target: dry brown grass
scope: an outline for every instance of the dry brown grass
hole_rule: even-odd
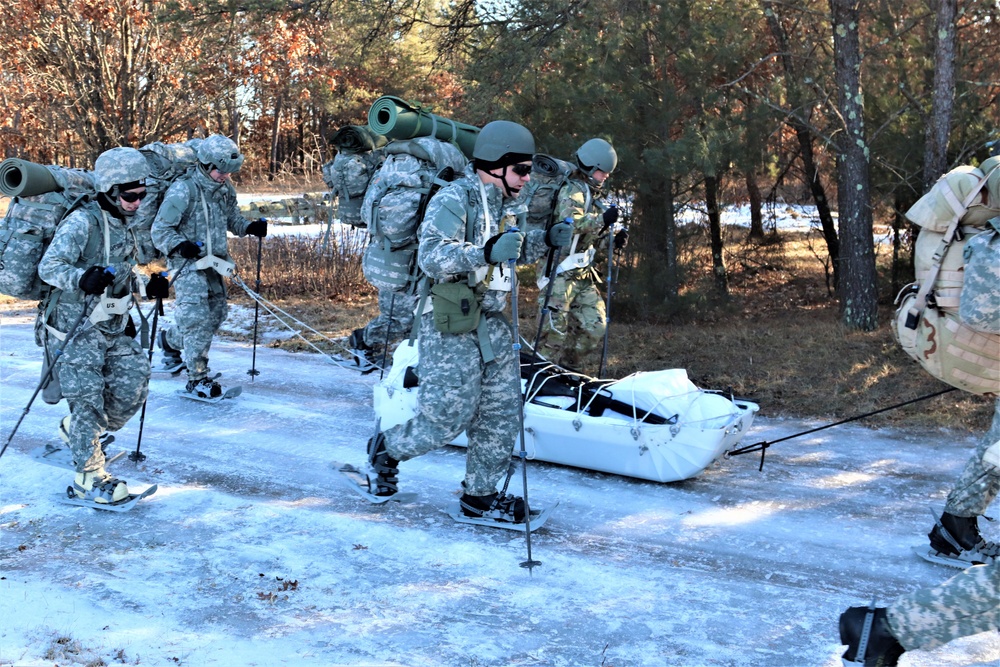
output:
[[[884,302],[878,330],[868,333],[847,330],[839,322],[836,304],[828,294],[821,250],[814,236],[786,233],[763,246],[730,241],[731,296],[725,301],[712,297],[703,245],[696,239],[685,251],[689,280],[681,294],[688,307],[680,314],[667,317],[653,304],[630,302],[624,295],[613,305],[607,376],[620,377],[635,371],[685,367],[694,383],[707,388],[731,388],[736,394],[759,402],[763,416],[813,418],[832,421],[887,407],[946,388],[911,361],[894,342],[889,327],[892,311],[888,285],[879,285]],[[378,313],[374,291],[363,280],[357,255],[345,248],[322,256],[314,242],[270,237],[263,242],[262,295],[328,336],[344,336]],[[864,420],[866,425],[985,430],[992,413],[992,400],[956,392]],[[530,269],[521,272],[523,289],[519,300],[522,332],[534,335],[537,292]],[[233,240],[231,248],[247,284],[254,286],[257,239]],[[289,350],[304,350],[308,347],[295,339],[273,344]],[[240,289],[232,289],[232,300],[251,303]]]

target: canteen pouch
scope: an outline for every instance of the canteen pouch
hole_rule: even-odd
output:
[[[440,333],[459,334],[471,332],[477,329],[481,315],[481,308],[477,297],[473,289],[466,284],[461,283],[439,283],[432,286],[431,291],[435,327]]]

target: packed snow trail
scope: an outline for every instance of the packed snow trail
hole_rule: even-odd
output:
[[[836,624],[841,610],[876,598],[884,604],[903,592],[938,583],[955,571],[921,561],[910,552],[931,526],[927,504],[940,503],[974,446],[974,437],[947,432],[914,434],[849,425],[774,446],[761,473],[753,456],[721,460],[692,480],[664,485],[532,461],[529,471],[530,497],[537,506],[560,502],[555,514],[532,537],[533,557],[543,564],[527,572],[523,534],[457,524],[445,513],[464,473],[465,450],[446,448],[400,465],[400,490],[420,493],[415,503],[371,506],[335,481],[332,460],[362,465],[373,424],[371,389],[378,376],[364,376],[326,364],[319,355],[286,353],[257,343],[257,376],[239,398],[207,406],[173,396],[184,377],[154,376],[145,420],[142,464],[119,460],[113,472],[140,489],[156,483],[159,491],[125,514],[70,507],[51,500],[67,483],[69,473],[30,459],[28,451],[57,438],[56,427],[67,408],[36,402],[0,464],[0,667],[84,664],[100,658],[108,665],[339,665],[476,666],[539,665],[835,667],[840,664]],[[0,326],[0,432],[7,434],[39,380],[40,356],[32,341],[30,318],[5,315]],[[901,666],[993,666],[1000,657],[1000,637],[985,632],[931,652],[905,653]],[[216,340],[210,366],[238,383],[251,366],[251,345]],[[767,419],[767,405],[745,442],[779,438],[820,424]],[[118,448],[134,448],[138,418],[115,435]],[[983,530],[996,540],[994,523]]]

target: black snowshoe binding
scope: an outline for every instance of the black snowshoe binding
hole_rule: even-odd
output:
[[[525,504],[523,498],[505,493],[494,493],[487,496],[474,496],[467,494],[463,494],[460,500],[460,506],[462,513],[465,517],[488,519],[498,522],[515,523],[523,523],[525,519]]]
[[[166,338],[166,332],[161,330],[158,335],[158,340],[162,353],[161,369],[172,374],[178,373],[186,367],[182,359],[181,351],[176,349],[169,345]]]
[[[867,607],[851,607],[840,616],[839,624],[840,642],[848,647],[842,656],[843,664],[847,667],[863,665],[865,667],[896,667],[899,656],[906,651],[891,633],[887,620],[885,608],[876,608],[874,601]]]
[[[360,328],[353,330],[348,339],[348,345],[352,352],[355,362],[364,375],[373,371],[376,369],[376,349],[364,342],[364,330]]]
[[[370,472],[375,474],[374,480],[369,476],[369,491],[372,495],[383,497],[393,496],[398,493],[398,469],[399,461],[391,457],[387,451],[384,436],[380,433],[374,438],[369,440],[368,448]]]
[[[187,393],[196,395],[200,398],[219,398],[223,394],[221,385],[211,378],[206,377],[198,380],[189,380],[186,385],[185,390]]]
[[[1000,557],[1000,544],[985,540],[980,533],[978,526],[978,517],[961,517],[943,512],[940,518],[935,517],[935,526],[928,534],[930,545],[928,557],[936,562],[947,564],[963,568],[976,564],[991,564]]]

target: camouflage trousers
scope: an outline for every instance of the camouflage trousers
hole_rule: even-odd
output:
[[[443,334],[435,329],[432,312],[422,315],[418,342],[419,356],[418,412],[412,419],[384,431],[388,454],[402,462],[445,445],[464,431],[468,439],[466,473],[463,484],[466,494],[483,496],[495,493],[499,479],[507,472],[518,429],[518,412],[521,408],[519,381],[519,365],[512,348],[512,328],[502,313],[485,313],[489,336],[496,359],[488,364],[483,362],[477,333]]]
[[[68,403],[70,411],[69,446],[77,465],[76,472],[90,472],[104,467],[105,458],[99,443],[99,436],[106,431],[118,431],[139,410],[147,396],[150,368],[147,356],[137,341],[123,334],[110,335],[91,328],[80,333],[68,344],[59,361],[59,375],[62,393]]]
[[[947,498],[945,511],[956,516],[969,517],[983,515],[1000,490],[1000,469],[987,469],[982,460],[986,449],[1000,439],[1000,399],[996,399],[994,410],[994,414],[991,426],[970,458]]]
[[[607,324],[605,304],[588,268],[554,277],[548,305],[548,313],[543,315],[542,329],[538,350],[547,360],[574,370],[597,373]],[[545,289],[539,295],[539,307],[544,306]]]
[[[983,632],[995,632],[1000,625],[1000,597],[997,592],[1000,579],[1000,560],[990,565],[979,565],[973,566],[939,585],[902,596],[889,607],[887,612],[889,625],[893,634],[906,650],[931,649],[955,639]]]
[[[409,336],[413,327],[415,307],[419,297],[409,294],[379,290],[378,297],[379,314],[364,327],[364,343],[370,347],[379,348],[385,345],[387,340],[391,346]]]
[[[223,278],[213,270],[194,270],[188,267],[175,274],[173,286],[175,290],[174,327],[164,330],[168,345],[180,351],[190,380],[198,380],[206,376],[208,371],[208,354],[213,338],[228,314],[227,295]]]

